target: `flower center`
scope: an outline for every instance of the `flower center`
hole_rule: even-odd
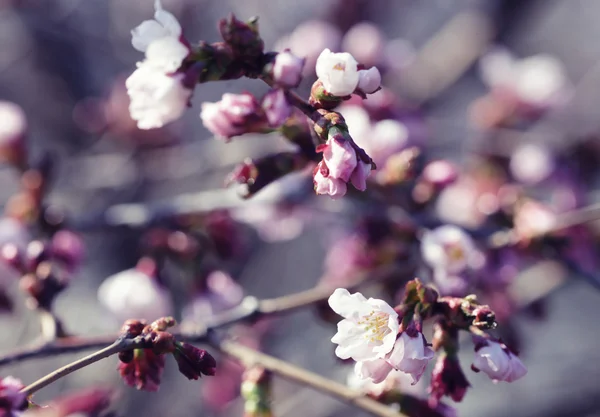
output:
[[[341,63],[336,63],[333,68],[335,70],[345,71],[345,65]]]
[[[447,244],[445,249],[447,254],[451,261],[458,262],[462,262],[465,258],[465,253],[462,247],[459,243],[450,243],[452,244]]]
[[[388,325],[389,318],[389,314],[379,311],[373,311],[367,315],[362,317],[358,322],[359,325],[364,326],[365,333],[366,333],[364,337],[371,342],[381,342],[386,335],[391,331]]]

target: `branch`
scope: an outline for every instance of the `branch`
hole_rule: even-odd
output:
[[[201,325],[193,331],[173,333],[178,340],[194,343],[198,343],[205,340],[209,331],[219,329],[239,322],[255,320],[261,317],[289,313],[303,307],[326,301],[333,289],[326,286],[319,286],[308,290],[285,296],[259,301],[254,297],[246,297],[240,305],[213,317],[208,323]],[[0,366],[35,358],[41,358],[101,348],[111,344],[120,336],[116,334],[112,334],[90,338],[71,337],[58,339],[52,342],[18,349],[12,352],[0,356]],[[357,278],[356,284],[349,286],[348,289],[353,290],[386,281],[402,276],[402,272],[397,266],[384,268],[365,274]]]
[[[289,380],[308,386],[313,389],[334,397],[359,408],[373,415],[383,417],[398,417],[400,414],[392,408],[351,389],[344,385],[298,367],[287,362],[257,351],[235,342],[228,340],[219,341],[209,339],[209,344],[223,353],[239,360],[247,366],[258,365],[268,370]]]

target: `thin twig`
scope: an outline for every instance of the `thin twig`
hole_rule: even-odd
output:
[[[229,340],[218,341],[209,339],[210,345],[225,354],[239,360],[247,366],[258,365],[284,378],[310,387],[315,390],[344,401],[376,416],[385,417],[397,417],[400,415],[397,411],[339,383],[311,372],[269,355],[262,353],[240,344]]]
[[[124,339],[119,339],[112,344],[92,354],[78,360],[58,369],[43,377],[21,390],[21,392],[29,396],[39,390],[63,377],[100,360],[122,351],[132,348],[135,346]]]

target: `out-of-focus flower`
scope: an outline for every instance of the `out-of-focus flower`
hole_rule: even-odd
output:
[[[278,53],[273,64],[273,79],[280,87],[293,88],[298,86],[302,78],[302,73],[305,61],[305,59],[297,56],[288,50]]]
[[[129,108],[131,116],[136,121],[139,129],[151,129],[160,127],[181,117],[188,106],[192,91],[183,85],[184,74],[168,75],[161,69],[148,62],[142,62],[126,82],[127,91],[131,101]]]
[[[470,385],[465,376],[456,357],[451,357],[444,354],[439,357],[433,370],[432,375],[430,389],[429,389],[431,396],[430,401],[434,404],[438,403],[442,396],[448,396],[457,402],[462,401],[467,390]]]
[[[130,361],[126,362],[119,361],[118,370],[125,383],[130,386],[142,390],[154,392],[159,390],[161,379],[165,364],[165,359],[163,354],[156,354],[150,349],[135,349],[133,357]]]
[[[407,330],[401,334],[396,341],[392,351],[387,360],[390,365],[395,369],[411,375],[414,385],[418,382],[423,374],[427,365],[434,355],[433,350],[427,346],[425,338],[421,332],[411,332]]]
[[[28,396],[20,391],[25,387],[21,381],[11,376],[8,376],[0,379],[0,415],[3,416],[10,417],[17,416],[19,411],[23,410],[27,406],[26,398]]]
[[[317,60],[316,67],[316,72],[317,76],[321,81],[326,91],[333,95],[341,97],[351,95],[356,89],[359,81],[358,64],[352,55],[348,53],[333,53],[330,49],[325,49],[321,54]]]
[[[189,379],[193,379],[196,380],[203,375],[211,376],[215,374],[217,365],[215,359],[205,350],[197,348],[187,343],[178,343],[173,353],[178,365],[179,371]]]
[[[240,94],[225,93],[221,101],[213,103],[206,102],[202,104],[202,110],[200,116],[206,128],[218,137],[227,139],[242,134],[261,130],[265,124],[264,115],[259,103],[254,96],[248,93]]]
[[[339,29],[328,22],[317,20],[310,20],[300,24],[293,32],[279,41],[274,50],[282,51],[288,49],[297,56],[305,58],[304,74],[308,75],[314,72],[316,62],[321,52],[326,48],[336,51],[340,44],[341,36]]]
[[[476,341],[475,352],[475,357],[472,365],[472,369],[477,372],[481,371],[488,375],[495,382],[500,381],[513,382],[527,374],[527,370],[519,358],[515,355],[503,344],[490,340]]]
[[[375,24],[368,22],[360,22],[351,27],[346,33],[342,41],[342,49],[351,54],[360,62],[365,65],[370,66],[378,64],[383,55],[385,39],[379,28]]]
[[[421,243],[421,252],[424,260],[429,266],[435,270],[441,270],[453,273],[457,273],[462,271],[469,266],[470,259],[474,252],[474,244],[470,236],[461,229],[452,225],[444,225],[433,230],[429,230],[424,233]]]
[[[50,245],[50,250],[53,257],[61,260],[71,272],[75,270],[82,262],[85,252],[84,243],[78,235],[68,230],[61,230],[53,235]]]
[[[17,105],[11,102],[4,101],[0,101],[0,119],[2,122],[0,125],[0,161],[10,163],[24,168],[26,155],[25,154],[25,143],[24,139],[27,128],[27,121],[24,111]]]
[[[194,297],[192,301],[185,307],[183,312],[184,322],[190,322],[195,323],[204,321],[218,313],[229,309],[239,304],[242,300],[244,296],[243,289],[227,273],[217,270],[210,273],[206,279],[206,289]]]
[[[134,48],[142,52],[146,52],[149,46],[154,42],[163,38],[169,37],[179,39],[182,33],[182,28],[175,16],[163,9],[160,0],[155,0],[155,11],[154,20],[147,20],[143,22],[137,27],[131,31],[132,39],[132,44]]]
[[[399,328],[398,315],[385,301],[371,298],[367,300],[361,293],[350,294],[346,289],[338,288],[330,297],[328,301],[331,308],[345,319],[338,323],[338,331],[331,341],[337,344],[336,355],[342,359],[352,358],[357,361],[364,361],[384,358],[393,348]]]
[[[480,61],[480,68],[483,79],[490,88],[501,97],[512,96],[521,104],[534,110],[543,109],[561,104],[569,97],[570,84],[567,78],[562,64],[553,56],[541,54],[518,60],[505,48],[497,47],[484,56]]]
[[[553,156],[548,148],[541,145],[531,143],[527,143],[518,147],[511,156],[510,163],[510,170],[515,179],[523,183],[530,185],[536,184],[547,178],[552,172],[555,166]]]
[[[450,162],[445,160],[436,160],[427,164],[424,169],[422,174],[422,178],[429,183],[439,187],[443,187],[454,182],[458,176],[458,170],[456,166]]]
[[[48,406],[37,408],[30,408],[24,415],[31,417],[54,417],[85,416],[94,417],[100,415],[108,407],[113,396],[113,391],[108,389],[100,388],[93,388],[77,391],[77,392],[62,396],[52,401]]]
[[[129,269],[108,277],[100,286],[98,292],[98,299],[102,305],[121,321],[133,318],[152,320],[170,315],[172,309],[171,300],[167,290],[160,285],[154,277],[145,272],[138,269]]]
[[[268,92],[263,98],[261,102],[261,105],[268,121],[269,126],[274,128],[282,125],[292,114],[292,106],[288,103],[284,89],[275,89]]]
[[[513,221],[515,230],[518,236],[526,241],[533,238],[542,236],[551,231],[556,223],[556,215],[551,208],[539,202],[529,200],[517,205]]]

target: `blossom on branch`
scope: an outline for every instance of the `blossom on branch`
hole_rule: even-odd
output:
[[[212,132],[215,136],[227,139],[246,133],[260,131],[266,127],[266,118],[259,103],[253,95],[249,93],[237,94],[225,93],[220,102],[208,102],[202,103],[202,110],[200,116],[206,128]]]
[[[388,363],[395,369],[411,375],[413,385],[419,381],[424,372],[427,365],[434,355],[433,350],[428,346],[423,333],[410,329],[401,334],[397,340],[391,353],[388,359]]]
[[[288,50],[280,53],[275,57],[272,72],[273,78],[276,84],[282,87],[291,88],[298,86],[302,78],[302,73],[305,61],[306,60],[295,55]]]
[[[490,377],[495,382],[501,381],[512,382],[524,376],[527,372],[526,368],[519,358],[508,349],[506,345],[492,340],[477,340],[475,347],[475,357],[471,368],[476,372],[482,371]]]
[[[146,52],[150,45],[156,41],[165,38],[172,38],[179,39],[182,33],[182,29],[176,17],[172,14],[164,10],[160,0],[155,0],[155,11],[154,20],[147,20],[142,23],[131,31],[132,39],[132,44],[134,48],[142,52]]]
[[[381,76],[377,68],[373,67],[368,70],[359,70],[359,64],[350,53],[333,53],[330,49],[325,49],[318,58],[316,64],[316,73],[326,92],[334,96],[343,97],[348,96],[358,91],[363,94],[368,94],[376,91],[380,88]]]

